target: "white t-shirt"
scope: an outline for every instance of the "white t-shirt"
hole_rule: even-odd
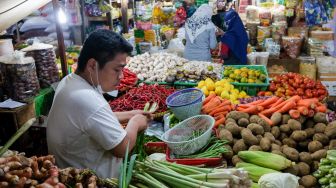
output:
[[[102,95],[97,91],[85,80],[81,77],[75,74],[70,74],[63,79],[59,84],[56,90],[54,100],[47,121],[47,138],[49,153],[55,155],[57,165],[62,168],[68,167],[89,168],[95,171],[99,177],[107,178],[118,177],[120,165],[122,163],[122,159],[113,156],[111,150],[119,144],[123,140],[126,135],[126,131],[121,126],[117,118],[111,109],[109,105]]]

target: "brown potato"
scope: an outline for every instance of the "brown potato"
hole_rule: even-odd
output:
[[[280,136],[280,128],[277,126],[273,126],[271,130],[271,132],[276,139]]]
[[[259,142],[260,144],[260,142],[263,137],[262,135],[258,135],[256,136]]]
[[[245,144],[243,139],[238,140],[235,144],[234,143],[233,150],[236,155],[239,151],[242,151],[247,150],[247,146]]]
[[[289,114],[286,114],[282,115],[282,124],[287,124],[289,119],[291,119],[290,115]]]
[[[274,113],[273,113],[270,119],[272,120],[273,124],[273,126],[277,126],[282,120],[282,114],[278,112]]]
[[[307,118],[306,117],[301,115],[301,116],[296,120],[302,124],[300,125],[304,124]]]
[[[273,150],[271,153],[277,154],[282,156],[285,157],[287,156],[280,151],[278,150]]]
[[[233,136],[237,136],[239,135],[240,137],[240,131],[241,131],[238,125],[234,123],[230,122],[231,123],[226,124],[225,129],[231,132]]]
[[[280,131],[284,133],[289,133],[290,132],[290,128],[288,124],[284,124],[280,126]]]
[[[234,154],[231,146],[229,145],[224,145],[224,146],[228,151],[224,153],[223,152],[223,157],[227,160],[233,159],[232,158]]]
[[[237,163],[242,162],[244,162],[237,156],[239,155],[234,155],[232,158],[232,162],[233,166],[236,166]]]
[[[288,159],[296,162],[299,160],[299,153],[296,149],[289,147],[283,147],[282,153],[283,152],[285,154]]]
[[[254,135],[263,135],[264,133],[264,129],[261,125],[254,123],[252,123],[248,125],[247,128],[251,130]]]
[[[286,138],[288,138],[287,134],[285,133],[281,133],[279,139],[282,140]]]
[[[225,122],[225,124],[228,124],[230,122],[237,124],[236,120],[235,120],[231,118],[227,118]]]
[[[318,170],[320,163],[319,161],[313,161],[311,168],[312,168],[312,172],[314,172]]]
[[[327,154],[327,150],[326,149],[323,149],[319,150],[311,154],[312,159],[318,161],[323,158],[325,158]]]
[[[313,136],[315,133],[315,129],[313,128],[307,128],[308,129],[305,129],[306,134],[307,132],[307,138],[309,138],[313,137]]]
[[[271,147],[271,141],[267,138],[263,137],[265,138],[261,139],[260,144],[260,146],[263,151],[269,151]]]
[[[302,129],[301,124],[299,121],[293,119],[289,119],[291,120],[288,120],[288,124],[291,130],[295,131],[296,130],[301,130]]]
[[[318,141],[324,145],[325,145],[329,144],[329,140],[328,136],[322,133],[316,133],[315,135],[314,133],[313,140]],[[326,129],[327,131],[327,128]]]
[[[329,144],[329,149],[328,147],[329,150],[336,149],[336,139],[332,139],[334,140],[331,140]]]
[[[307,140],[302,141],[298,143],[298,146],[305,151],[307,150],[309,144],[312,140],[311,139],[307,139]]]
[[[284,170],[284,172],[292,174],[296,176],[299,174],[299,167],[296,163],[296,165],[294,165]]]
[[[267,131],[264,135],[264,137],[268,138],[271,142],[274,142],[275,140],[275,138],[272,133],[268,132]]]
[[[288,145],[289,147],[296,148],[296,142],[291,138],[286,138],[282,140],[282,142],[284,145]]]
[[[318,123],[314,126],[315,132],[316,133],[324,133],[326,128],[326,124],[322,123]]]
[[[291,133],[291,138],[296,141],[301,142],[299,141],[304,141],[307,137],[307,133],[305,131],[299,130],[295,130],[297,131],[293,131],[292,135]]]
[[[259,144],[259,140],[253,135],[250,129],[246,128],[244,128],[241,132],[242,139],[243,139],[245,144],[251,146],[251,145],[255,145]]]
[[[323,148],[323,146],[320,142],[315,140],[316,141],[311,141],[308,145],[308,151],[311,153],[313,153]]]
[[[219,134],[219,138],[222,140],[226,140],[230,143],[228,144],[232,144],[233,140],[233,138],[232,134],[229,130],[225,129],[221,129],[223,130],[220,130]]]
[[[260,118],[261,119],[259,119],[257,124],[261,125],[264,129],[265,132],[270,132],[271,131],[271,127],[265,120]]]
[[[299,162],[298,164],[299,170],[299,176],[303,176],[311,174],[310,173],[310,167],[307,163],[303,162]]]
[[[314,176],[310,175],[308,175],[301,177],[301,179],[299,181],[300,185],[302,185],[307,188],[313,187],[317,184],[317,180]]]
[[[247,127],[245,126],[249,125],[249,120],[246,118],[242,118],[238,120],[238,125],[242,127]]]
[[[247,150],[252,151],[262,151],[261,147],[257,145],[254,145],[250,146],[251,147]]]
[[[252,115],[252,117],[251,115],[249,119],[250,123],[256,123],[257,124],[259,120],[260,119],[262,119],[257,115]]]
[[[235,120],[236,121],[237,121],[242,118],[246,118],[247,119],[249,118],[249,114],[242,112],[234,111],[232,111],[228,113],[226,117],[227,118],[231,118]]]
[[[317,123],[327,123],[328,122],[326,118],[326,114],[324,113],[319,112],[315,114],[314,117],[314,121]]]
[[[281,147],[278,145],[273,143],[272,145],[271,143],[271,149],[272,151],[276,150],[281,151]]]
[[[303,162],[304,162],[310,165],[312,162],[312,158],[310,154],[311,153],[305,152],[301,152],[299,155],[300,161]]]
[[[282,142],[279,140],[275,140],[275,142],[274,143],[280,146],[282,146]]]
[[[302,127],[307,129],[308,128],[313,128],[315,125],[316,124],[313,120],[309,119],[304,123],[304,127]]]
[[[325,129],[325,134],[331,139],[336,138],[336,121],[332,121],[334,122],[329,123],[327,127]]]

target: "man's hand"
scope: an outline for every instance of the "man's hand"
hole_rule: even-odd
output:
[[[130,112],[130,113],[132,117],[131,118],[136,115],[140,115],[138,114],[146,116],[148,119],[152,120],[153,118],[153,114],[148,112],[146,112],[142,110],[133,110],[131,111]]]
[[[134,122],[138,129],[138,132],[142,131],[146,129],[147,129],[149,120],[150,119],[145,116],[146,115],[139,114],[137,114],[133,116],[130,120],[130,122]]]

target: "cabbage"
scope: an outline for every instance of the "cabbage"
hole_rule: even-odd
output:
[[[263,175],[260,179],[259,178],[258,184],[260,187],[261,188],[298,188],[299,186],[299,182],[298,184],[299,177],[293,175],[288,173],[271,173]]]

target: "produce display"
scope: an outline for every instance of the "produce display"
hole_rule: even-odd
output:
[[[333,150],[336,148],[328,148],[332,150],[327,151],[327,155],[326,158],[322,158],[320,161],[320,165],[317,171],[313,173],[313,176],[317,178],[318,179],[318,183],[320,184],[322,188],[330,186],[329,187],[331,188],[336,186],[336,171],[335,167],[336,163],[336,150]]]
[[[224,78],[227,78],[229,82],[248,83],[265,83],[265,82],[267,78],[266,73],[259,70],[255,70],[247,68],[248,67],[237,68],[229,66],[226,66],[224,69],[223,74]]]
[[[221,70],[222,68],[220,64],[208,62],[198,61],[190,61],[184,64],[182,69],[178,70],[176,77],[176,81],[187,82],[185,81],[192,82],[197,82],[204,79],[209,78],[213,80],[218,80],[220,77]]]
[[[123,80],[122,78],[118,87],[118,90],[121,91],[125,91],[131,88],[136,85],[138,80],[137,75],[126,68],[124,68],[123,71]]]
[[[205,95],[206,96],[208,96],[212,94],[216,95],[222,98],[223,99],[227,99],[231,101],[232,103],[237,104],[239,103],[238,98],[245,98],[249,97],[246,93],[245,91],[239,91],[237,88],[236,90],[232,84],[231,85],[228,79],[224,79],[214,82],[212,79],[208,78],[205,80],[203,80],[198,83],[197,88],[201,89]]]
[[[110,101],[110,105],[113,111],[119,112],[122,111],[140,110],[144,109],[145,106],[147,102],[152,103],[156,102],[158,104],[158,108],[157,112],[164,112],[167,110],[166,101],[165,101],[167,97],[175,91],[173,88],[168,88],[164,86],[154,85],[150,85],[142,84],[144,85],[139,85],[138,87],[130,89],[127,93],[114,100]]]
[[[319,99],[321,101],[325,99],[327,97],[328,93],[326,89],[322,84],[320,81],[315,81],[305,76],[295,73],[286,73],[288,74],[284,74],[277,76],[275,76],[272,81],[271,81],[268,89],[271,93],[271,95],[273,94],[279,97],[285,97],[291,96],[298,95],[304,98],[310,98],[315,97]],[[266,95],[267,92],[262,91],[257,94],[260,96]]]

